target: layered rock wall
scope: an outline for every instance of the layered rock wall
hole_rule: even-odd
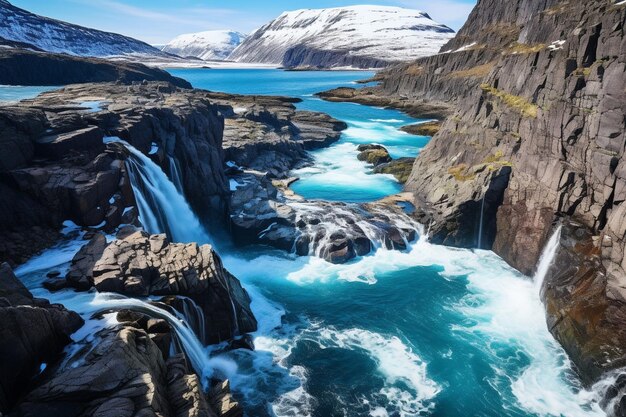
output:
[[[575,361],[586,381],[594,380],[602,372],[622,365],[624,356],[622,340],[608,335],[621,332],[619,323],[626,309],[625,205],[626,179],[624,155],[626,123],[626,35],[626,4],[612,0],[515,0],[511,1],[481,0],[458,35],[435,56],[389,69],[380,75],[381,85],[368,91],[371,96],[390,96],[410,103],[447,102],[452,106],[452,114],[417,159],[406,188],[414,194],[420,219],[429,225],[433,241],[456,246],[491,248],[519,270],[531,276],[558,217],[573,218],[588,235],[591,247],[572,258],[578,271],[552,271],[545,280],[552,289],[545,292],[550,328]],[[579,276],[584,269],[589,271],[584,280]]]

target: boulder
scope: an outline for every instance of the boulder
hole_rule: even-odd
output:
[[[388,152],[386,148],[381,145],[359,145],[357,149],[360,152],[357,157],[360,161],[364,161],[375,166],[391,162],[392,159]]]
[[[0,412],[4,413],[13,407],[15,403],[29,388],[33,380],[41,371],[42,365],[55,363],[60,357],[65,346],[71,341],[70,335],[83,325],[83,320],[76,314],[59,305],[53,305],[44,300],[35,298],[14,275],[7,263],[0,265],[0,329]]]
[[[80,417],[84,416],[119,417],[161,416],[166,417],[214,417],[215,413],[210,409],[198,377],[189,371],[182,356],[175,356],[166,361],[158,347],[144,330],[121,325],[116,328],[100,331],[95,338],[95,342],[88,344],[66,363],[52,371],[50,375],[24,398],[17,408],[17,414],[22,417]]]
[[[377,165],[374,169],[374,173],[384,174],[388,174],[392,175],[402,184],[406,183],[411,173],[415,160],[415,158],[400,158],[390,162]]]
[[[129,234],[125,232],[116,240],[105,246],[104,236],[95,237],[79,251],[73,261],[67,276],[72,283],[77,283],[81,289],[86,288],[86,282],[94,286],[98,291],[119,293],[133,297],[144,297],[150,295],[160,295],[165,296],[178,295],[191,298],[204,312],[205,343],[218,343],[239,334],[256,331],[256,321],[250,309],[250,298],[237,279],[224,269],[221,260],[210,245],[186,244],[175,244],[168,241],[165,235],[150,235],[142,231],[137,231]]]

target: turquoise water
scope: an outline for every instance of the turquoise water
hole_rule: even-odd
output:
[[[331,265],[318,258],[295,257],[277,251],[249,248],[242,252],[222,253],[225,264],[247,286],[260,327],[255,336],[256,352],[237,351],[214,358],[218,374],[230,378],[234,390],[250,416],[505,416],[602,416],[595,393],[581,389],[565,354],[546,329],[543,307],[533,282],[509,267],[492,252],[459,250],[433,245],[421,240],[405,253],[382,250],[346,265]],[[295,172],[303,178],[293,189],[308,198],[344,201],[370,201],[398,191],[401,187],[390,177],[371,174],[371,168],[355,160],[357,144],[376,142],[388,146],[394,156],[416,156],[429,139],[399,133],[396,127],[417,121],[399,112],[345,103],[326,103],[311,94],[371,76],[361,72],[283,72],[276,70],[172,70],[172,74],[188,79],[195,87],[237,93],[289,95],[302,98],[301,109],[323,111],[350,124],[339,143],[315,153],[315,166]]]
[[[216,375],[230,378],[235,397],[242,402],[249,417],[276,416],[439,416],[443,417],[472,416],[603,416],[595,392],[581,389],[565,354],[546,329],[545,319],[537,288],[530,279],[517,273],[491,252],[461,250],[431,245],[422,239],[405,252],[383,250],[345,265],[332,265],[318,258],[298,257],[265,248],[248,248],[221,252],[225,265],[241,280],[253,298],[252,307],[259,321],[259,330],[254,334],[256,351],[240,350],[221,355],[209,348],[205,351]],[[390,147],[397,156],[416,155],[429,139],[396,133],[396,127],[415,121],[399,112],[341,103],[324,103],[310,94],[372,75],[363,72],[293,73],[270,70],[175,70],[174,74],[188,79],[197,87],[240,93],[284,94],[304,98],[299,108],[324,111],[349,122],[351,128],[336,145],[315,153],[316,164],[302,175],[299,192],[311,198],[357,201],[368,201],[397,191],[400,187],[392,178],[371,174],[370,167],[353,161],[355,144],[376,140]],[[78,228],[68,224],[66,234],[74,239],[46,252],[15,270],[36,296],[56,301],[88,316],[99,306],[96,294],[60,291],[52,295],[40,286],[50,268],[63,271],[83,242]],[[92,320],[72,338],[77,341],[90,338],[100,328],[114,324],[114,320]],[[12,100],[29,90],[16,90]]]
[[[400,191],[401,187],[392,175],[372,175],[372,167],[357,160],[357,145],[375,143],[385,145],[393,158],[406,157],[415,157],[428,141],[428,137],[411,135],[401,131],[399,127],[420,121],[398,111],[347,103],[330,103],[315,97],[315,93],[341,86],[360,87],[355,81],[369,78],[374,74],[370,72],[289,72],[262,69],[248,70],[177,69],[170,72],[189,81],[197,88],[243,94],[282,95],[300,98],[303,102],[296,105],[299,109],[324,112],[347,123],[348,127],[337,146],[313,152],[316,163],[314,167],[295,171],[294,175],[302,178],[291,187],[297,193],[310,199],[357,202],[373,201]]]
[[[33,98],[43,92],[55,89],[60,87],[52,87],[30,86],[10,86],[0,85],[0,102],[5,101],[17,101],[25,99]]]

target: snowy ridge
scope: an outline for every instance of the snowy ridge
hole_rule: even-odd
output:
[[[215,30],[181,35],[175,38],[162,48],[163,51],[183,57],[194,57],[206,60],[226,60],[233,50],[242,43],[246,35],[239,32],[224,30]]]
[[[432,20],[427,14],[419,11],[395,7],[362,5],[357,6],[323,9],[306,9],[283,13],[279,17],[255,31],[231,54],[230,59],[240,62],[255,62],[291,66],[291,62],[285,62],[285,57],[290,50],[300,48],[318,52],[314,57],[310,54],[305,60],[328,60],[333,62],[321,62],[325,66],[337,66],[341,57],[336,53],[340,52],[345,56],[370,58],[385,63],[413,60],[425,56],[436,54],[443,45],[455,35],[453,30]],[[319,51],[327,51],[332,57],[323,58]],[[315,62],[302,62],[303,65],[319,65]],[[308,53],[300,53],[301,58]]]
[[[4,0],[0,0],[0,38],[10,41],[28,44],[47,52],[62,53],[78,56],[107,57],[112,56],[143,55],[167,57],[167,54],[141,41],[121,35],[88,28],[40,16],[19,8]]]

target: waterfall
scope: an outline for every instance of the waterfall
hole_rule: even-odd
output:
[[[537,290],[540,292],[549,269],[553,263],[555,256],[556,256],[560,241],[562,225],[559,224],[545,247],[543,251],[535,274],[533,279]]]
[[[177,160],[171,156],[168,155],[168,158],[170,170],[170,178],[173,183],[180,194],[184,196],[184,190],[182,178]]]
[[[204,313],[201,307],[197,305],[195,301],[188,297],[178,296],[178,299],[181,300],[182,312],[177,312],[183,316],[198,336],[200,341],[204,344],[207,344],[206,329],[206,321]]]
[[[148,232],[152,234],[166,233],[172,242],[181,242],[185,243],[196,242],[200,244],[210,243],[210,238],[188,204],[185,198],[177,189],[160,167],[149,158],[129,144],[116,137],[105,138],[105,143],[119,143],[127,149],[129,153],[126,164],[137,203],[141,223]]]
[[[477,244],[478,249],[482,249],[482,240],[483,232],[484,212],[485,200],[486,192],[483,196],[481,204],[480,214],[480,218],[478,236],[478,246]]]
[[[182,347],[194,370],[204,383],[211,375],[211,369],[209,357],[202,344],[188,324],[183,320],[176,317],[165,310],[143,301],[137,299],[127,298],[116,294],[104,293],[98,293],[90,304],[97,308],[95,313],[112,310],[128,309],[146,314],[152,317],[159,318],[167,321],[174,330]]]

